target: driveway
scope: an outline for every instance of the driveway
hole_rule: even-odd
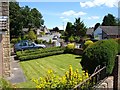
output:
[[[11,77],[8,78],[8,80],[12,83],[16,83],[25,82],[26,80],[25,76],[19,64],[19,61],[14,59],[15,55],[11,56]]]

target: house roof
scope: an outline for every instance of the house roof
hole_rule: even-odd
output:
[[[94,28],[88,28],[86,34],[88,35],[92,35],[92,34],[94,30]]]
[[[118,31],[120,31],[120,28],[118,28],[118,26],[100,26],[101,29],[108,35],[120,35],[120,32],[118,33]],[[118,30],[119,29],[119,30]]]

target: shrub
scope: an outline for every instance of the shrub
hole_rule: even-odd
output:
[[[20,51],[16,52],[18,59],[22,61],[23,60],[27,60],[40,58],[53,55],[60,54],[64,53],[64,48],[60,47],[53,47],[51,48],[38,49],[30,50]]]
[[[73,43],[69,43],[65,49],[65,53],[73,53],[74,47],[75,49],[75,44]]]
[[[82,82],[86,79],[88,78],[88,73],[83,71],[81,74],[79,72],[77,68],[76,71],[73,71],[71,64],[69,67],[69,71],[66,72],[65,75],[61,76],[55,75],[53,71],[52,70],[48,70],[48,72],[46,76],[45,77],[41,77],[38,79],[34,79],[33,77],[32,81],[36,84],[36,88],[38,88],[44,90],[68,90],[72,89],[78,84],[81,82]]]
[[[120,54],[120,38],[115,38],[117,39],[113,39],[118,43],[118,54]]]
[[[74,42],[75,41],[74,36],[71,36],[67,39],[71,42]]]
[[[80,37],[78,36],[75,37],[75,42],[79,43],[80,41]]]
[[[19,41],[17,42],[21,41],[21,37],[18,37],[17,41]]]
[[[114,66],[114,62],[116,57],[117,51],[117,44],[114,40],[110,39],[111,40],[104,40],[98,41],[93,44],[84,50],[81,62],[83,69],[88,70],[89,73],[92,74],[97,66],[99,65],[104,66],[106,63],[107,69],[107,74],[111,74]]]
[[[67,46],[68,49],[74,49],[75,48],[75,44],[73,43],[69,43]]]
[[[38,44],[42,44],[43,42],[43,40],[42,39],[38,40],[39,39],[35,40],[35,43]]]
[[[17,38],[13,38],[11,41],[11,43],[15,44],[16,43],[18,42]]]
[[[88,40],[84,43],[83,47],[84,51],[88,46],[93,44],[93,41],[89,40]]]
[[[28,33],[28,38],[33,41],[36,40],[36,35],[33,30],[30,30]]]
[[[6,80],[2,78],[0,78],[0,90],[15,90],[11,88],[13,88],[13,87],[11,83]]]

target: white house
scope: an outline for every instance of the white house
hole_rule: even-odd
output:
[[[95,31],[94,28],[88,29],[86,33],[88,36],[92,36],[95,38],[93,39],[99,40],[113,38],[120,38],[120,28],[117,27],[119,26],[99,26]]]

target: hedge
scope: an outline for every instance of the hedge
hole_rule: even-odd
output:
[[[47,56],[51,56],[52,55],[64,53],[64,48],[58,47],[53,47],[55,48],[51,48],[39,49],[33,50],[21,51],[17,52],[17,58],[22,61],[25,60],[35,59]]]
[[[116,56],[118,50],[117,49],[118,45],[114,40],[110,39],[108,40],[104,40],[98,41],[91,45],[87,48],[84,50],[81,62],[83,69],[88,70],[88,73],[91,74],[94,72],[95,68],[99,65],[104,66],[106,63],[107,69],[106,73],[109,74],[111,74],[113,69]]]
[[[17,56],[19,57],[29,55],[41,53],[50,52],[63,50],[64,48],[57,47],[54,47],[50,48],[46,48],[36,49],[30,50],[20,51],[16,52]]]
[[[118,53],[120,56],[120,38],[115,38],[117,39],[113,39],[118,43]]]

